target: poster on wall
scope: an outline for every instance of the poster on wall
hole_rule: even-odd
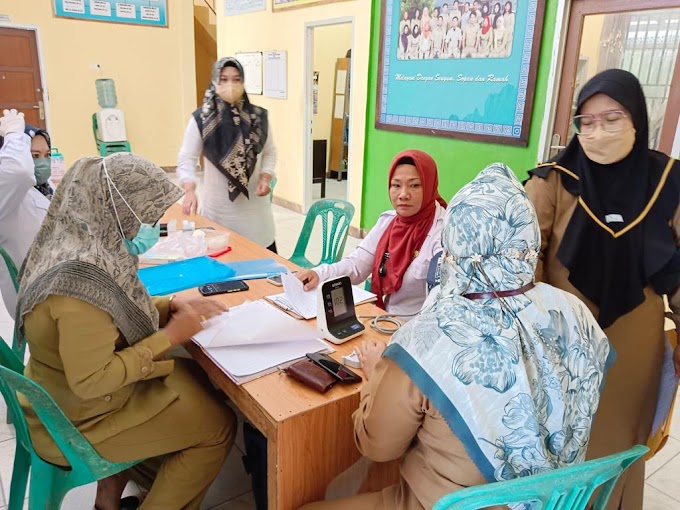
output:
[[[254,12],[266,10],[266,0],[225,0],[225,16],[232,16]]]
[[[335,3],[341,1],[347,1],[345,0],[272,0],[272,8],[274,12],[283,11],[298,8],[307,7],[313,5],[332,3]]]
[[[376,129],[382,129],[521,146],[527,146],[545,5],[545,0],[471,0],[466,2],[446,0],[382,0],[381,35],[376,116]]]
[[[54,0],[54,10],[55,16],[93,21],[99,21],[164,27],[168,27],[167,16],[167,0]]]
[[[244,71],[245,81],[244,85],[246,93],[261,95],[263,92],[263,56],[262,52],[241,52],[235,54],[235,58],[241,63]]]

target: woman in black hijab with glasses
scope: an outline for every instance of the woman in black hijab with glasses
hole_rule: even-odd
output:
[[[680,254],[677,241],[680,237],[680,165],[673,159],[648,147],[648,118],[644,94],[638,79],[627,71],[612,69],[596,75],[581,90],[574,119],[576,134],[565,149],[552,161],[531,171],[526,190],[537,210],[542,236],[541,254],[536,279],[571,292],[584,301],[598,319],[618,356],[608,373],[590,439],[587,458],[596,458],[646,443],[649,437],[655,410],[665,347],[663,295],[667,293],[672,310],[680,314]],[[622,476],[609,501],[608,509],[635,510],[642,508],[644,484],[644,461],[638,461]],[[675,350],[676,372],[680,372],[680,350]]]

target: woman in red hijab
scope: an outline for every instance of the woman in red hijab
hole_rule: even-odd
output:
[[[398,154],[392,162],[388,179],[389,196],[394,209],[383,213],[374,227],[353,253],[341,261],[331,265],[323,264],[311,270],[299,271],[298,278],[305,283],[305,290],[311,290],[323,281],[345,275],[350,277],[353,284],[358,284],[371,277],[371,289],[378,297],[378,305],[395,315],[409,315],[417,313],[422,306],[427,295],[427,277],[430,261],[441,249],[441,232],[446,203],[439,194],[437,167],[433,158],[423,151],[407,150]]]

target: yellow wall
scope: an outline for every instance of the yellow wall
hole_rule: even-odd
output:
[[[193,3],[186,0],[168,0],[169,29],[56,18],[53,14],[52,0],[0,0],[0,13],[11,16],[11,24],[38,26],[45,86],[49,95],[48,124],[54,144],[63,153],[68,164],[83,156],[96,154],[91,125],[91,115],[99,109],[94,82],[100,72],[90,69],[91,64],[101,64],[104,76],[115,80],[119,106],[125,113],[127,132],[133,151],[163,166],[174,166],[187,120],[196,106],[196,91],[194,53]]]
[[[335,99],[334,88],[336,59],[346,57],[347,50],[351,48],[352,38],[352,27],[350,23],[314,28],[314,70],[319,72],[318,112],[313,119],[313,139],[326,139],[330,149],[331,123]]]
[[[195,58],[196,102],[197,107],[202,103],[205,92],[211,81],[211,71],[213,63],[217,60],[216,25],[216,21],[211,19],[214,17],[205,4],[199,5],[197,0],[194,6],[194,24]]]
[[[303,131],[304,91],[305,23],[349,16],[354,17],[354,37],[352,53],[354,75],[351,102],[351,144],[349,157],[350,177],[348,188],[348,200],[354,204],[356,211],[351,225],[358,226],[361,214],[364,139],[365,133],[371,11],[370,0],[353,0],[272,13],[271,0],[267,0],[267,10],[236,16],[223,16],[224,2],[217,2],[218,36],[218,54],[223,57],[241,51],[287,50],[288,54],[288,98],[284,100],[268,98],[253,94],[251,101],[269,110],[272,133],[278,149],[277,171],[279,175],[275,192],[276,196],[300,205],[303,201],[304,174],[303,165],[304,144]]]

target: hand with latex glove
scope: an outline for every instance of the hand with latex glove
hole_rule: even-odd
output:
[[[0,119],[0,136],[3,137],[10,133],[23,133],[25,129],[24,113],[18,113],[16,109],[8,110],[7,109],[3,111],[3,115]]]

